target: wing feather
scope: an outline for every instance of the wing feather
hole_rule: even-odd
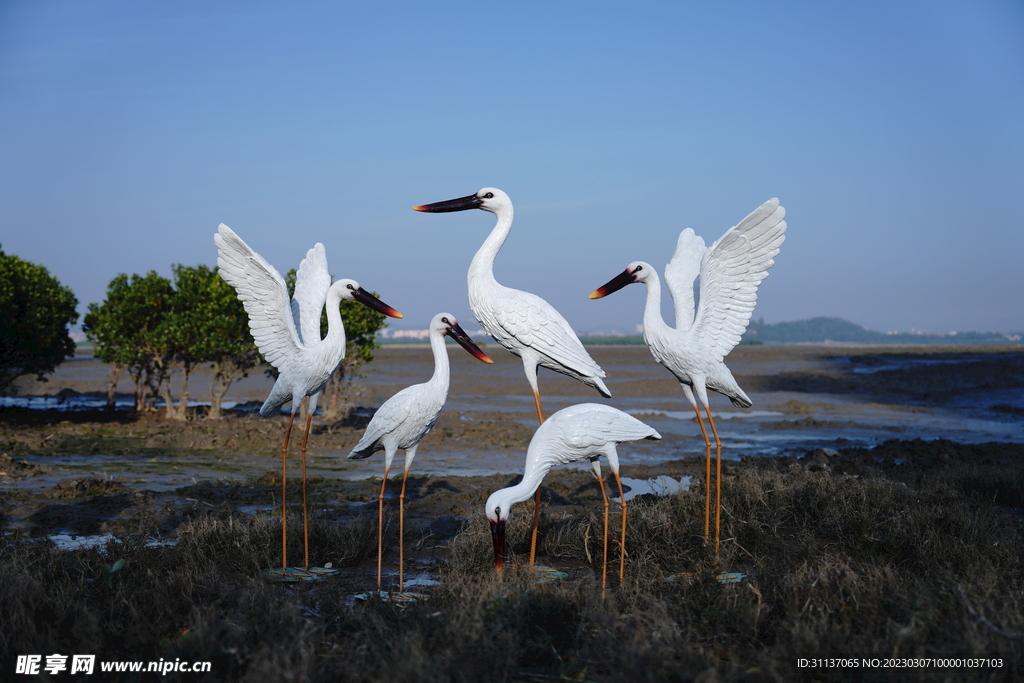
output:
[[[307,346],[320,341],[321,335],[320,322],[328,291],[331,285],[331,279],[328,268],[324,245],[319,242],[307,252],[306,257],[301,261],[297,271],[294,294],[291,301],[292,316],[299,333],[300,343]]]
[[[284,280],[276,269],[251,248],[226,225],[220,224],[214,240],[218,250],[218,264],[220,275],[234,288],[249,317],[249,324],[256,346],[270,364],[279,369],[284,362],[298,350],[298,339]]]
[[[439,416],[447,395],[431,394],[429,382],[406,387],[384,402],[375,413],[361,438],[349,455],[347,459],[362,459],[370,456],[375,452],[386,448],[385,443],[387,439],[394,439],[393,443],[398,448],[407,449],[417,444],[433,427]]]
[[[779,205],[778,199],[772,199],[761,206],[728,231],[707,250],[701,261],[699,301],[695,323],[700,335],[721,361],[738,343],[748,324],[756,303],[757,288],[768,274],[785,236],[785,209]]]
[[[549,460],[553,465],[575,462],[605,454],[609,445],[644,439],[661,439],[660,434],[650,426],[615,408],[603,404],[586,403],[574,405],[556,412],[538,428],[528,450],[528,458]]]
[[[590,356],[569,324],[548,302],[533,294],[514,289],[503,287],[498,295],[492,299],[495,310],[504,313],[479,320],[486,331],[501,345],[519,355],[519,351],[513,349],[520,345],[531,347],[543,357],[540,364],[578,379],[587,376],[605,377],[605,373]]]
[[[688,228],[680,233],[675,251],[664,271],[666,283],[674,302],[676,328],[682,330],[690,329],[694,321],[699,289],[699,279],[701,263],[707,248],[703,239],[695,234],[692,229]]]

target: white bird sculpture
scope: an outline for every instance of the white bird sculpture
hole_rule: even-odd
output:
[[[308,519],[306,499],[306,451],[311,422],[321,390],[343,361],[346,351],[346,339],[339,306],[342,299],[355,300],[391,317],[401,318],[402,314],[364,290],[354,280],[344,279],[331,283],[324,247],[320,242],[309,250],[298,268],[293,296],[290,300],[285,280],[275,268],[251,248],[226,225],[220,224],[214,238],[218,251],[219,273],[236,291],[249,317],[249,326],[256,345],[265,360],[279,371],[279,376],[259,412],[264,418],[278,414],[282,405],[291,401],[291,411],[282,449],[282,569],[272,571],[284,579],[303,578],[303,572],[288,568],[286,507],[287,459],[289,440],[295,416],[303,399],[308,397],[306,426],[301,448],[304,537],[304,573],[309,576],[308,535]],[[320,337],[320,317],[326,304],[328,331],[325,338]]]
[[[665,278],[674,301],[676,328],[669,327],[661,316],[661,289],[657,271],[647,263],[638,261],[629,264],[624,272],[590,294],[591,299],[600,298],[636,282],[646,284],[647,296],[643,319],[643,335],[652,355],[676,377],[696,414],[706,447],[706,456],[704,540],[709,538],[711,446],[696,399],[703,404],[716,443],[716,482],[715,551],[717,556],[720,544],[721,484],[721,442],[711,414],[707,390],[711,389],[728,397],[735,406],[745,408],[753,405],[724,363],[725,356],[739,343],[755,306],[758,286],[768,274],[785,236],[785,210],[774,197],[754,211],[707,248],[702,238],[688,228],[680,234],[675,252],[665,271]]]
[[[633,417],[615,408],[601,404],[585,403],[567,407],[555,413],[536,430],[528,449],[522,482],[492,493],[486,504],[486,513],[491,525],[496,571],[501,574],[504,563],[504,546],[505,526],[512,505],[529,499],[539,487],[544,477],[552,467],[569,463],[590,460],[602,494],[604,510],[603,556],[602,571],[602,593],[606,584],[608,541],[608,511],[609,505],[602,478],[599,457],[606,456],[618,487],[622,512],[619,576],[621,585],[624,575],[626,519],[626,504],[619,473],[619,465],[616,444],[643,439],[661,439],[657,431]]]
[[[537,367],[542,366],[578,380],[594,388],[605,398],[612,396],[602,380],[606,374],[590,356],[566,320],[545,300],[533,294],[503,286],[496,281],[493,271],[495,257],[507,238],[513,223],[514,209],[510,198],[501,190],[488,187],[466,197],[413,207],[416,211],[437,213],[479,209],[495,214],[497,223],[472,260],[467,277],[469,306],[485,332],[494,338],[497,343],[522,359],[525,373],[532,390],[539,423],[544,422],[537,379]],[[540,491],[538,487],[535,505],[530,562],[532,568],[535,554],[536,532],[540,506]]]
[[[447,399],[450,380],[449,359],[444,337],[449,336],[475,357],[485,363],[493,362],[469,337],[458,324],[456,318],[448,313],[439,313],[430,321],[429,336],[435,367],[433,375],[427,382],[405,388],[386,401],[375,413],[362,437],[347,458],[352,459],[367,458],[379,450],[385,450],[384,474],[379,495],[377,583],[380,592],[382,577],[383,521],[384,494],[390,468],[397,450],[402,448],[406,454],[400,502],[399,548],[400,552],[399,575],[399,592],[404,592],[404,500],[409,469],[415,457],[419,442],[434,426]]]

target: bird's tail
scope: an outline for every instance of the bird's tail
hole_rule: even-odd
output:
[[[604,383],[601,378],[595,377],[594,376],[592,386],[600,392],[602,396],[609,399],[612,395],[610,391]]]
[[[364,459],[370,457],[375,451],[367,449],[362,451],[354,450],[347,456],[347,459],[353,460],[358,459]]]
[[[735,396],[729,396],[732,404],[737,407],[742,408],[749,408],[752,406],[752,402],[746,394],[741,390],[739,390],[739,394]]]

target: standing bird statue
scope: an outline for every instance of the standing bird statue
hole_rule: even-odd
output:
[[[486,363],[493,362],[469,337],[458,324],[456,318],[448,313],[439,313],[430,321],[429,336],[435,367],[433,375],[427,382],[405,388],[390,398],[376,411],[363,436],[349,455],[348,459],[363,459],[382,449],[385,453],[384,473],[379,496],[377,584],[379,594],[382,580],[383,516],[384,495],[390,469],[397,450],[404,449],[406,455],[400,500],[399,551],[399,593],[404,592],[404,500],[409,469],[415,457],[419,442],[434,426],[446,401],[450,382],[449,359],[444,337],[449,336],[476,358]]]
[[[702,238],[688,228],[680,234],[675,253],[665,269],[665,278],[674,301],[676,328],[669,327],[661,316],[661,289],[658,274],[648,263],[637,261],[629,264],[624,272],[590,294],[591,299],[601,298],[632,283],[646,284],[647,296],[643,319],[643,335],[652,355],[676,377],[695,412],[706,446],[704,541],[709,542],[711,445],[696,399],[703,405],[716,445],[715,551],[717,556],[720,544],[721,484],[721,461],[722,445],[709,408],[708,389],[726,395],[736,407],[749,408],[753,403],[739,386],[723,359],[739,342],[755,306],[758,286],[768,274],[785,236],[785,210],[774,197],[754,211],[707,248]]]
[[[545,300],[533,294],[503,286],[496,281],[493,272],[495,257],[509,235],[513,222],[514,206],[507,194],[497,188],[483,188],[473,195],[451,200],[413,207],[416,211],[437,213],[479,209],[495,214],[497,223],[472,260],[467,277],[469,306],[485,332],[494,338],[497,343],[522,359],[526,377],[532,389],[539,423],[544,421],[537,379],[537,367],[542,366],[578,380],[594,388],[606,399],[612,395],[602,380],[606,374],[590,356],[566,320]],[[540,506],[540,488],[536,493],[530,560],[530,567],[534,565],[536,537]]]
[[[285,281],[278,271],[224,224],[220,224],[214,240],[218,250],[218,265],[221,276],[234,288],[248,315],[250,329],[256,345],[265,360],[279,371],[279,376],[259,412],[264,417],[276,415],[284,404],[291,401],[290,418],[286,429],[282,451],[282,568],[272,570],[273,575],[286,580],[309,577],[308,518],[306,495],[306,450],[312,419],[321,390],[343,361],[346,351],[346,339],[339,306],[343,299],[355,300],[391,317],[401,318],[402,314],[364,290],[354,280],[344,279],[331,283],[324,247],[320,242],[309,250],[298,268],[293,295],[290,300]],[[308,397],[306,426],[301,447],[304,541],[304,571],[288,568],[286,502],[288,445],[296,413],[305,397]],[[327,337],[320,337],[320,317],[325,305],[328,324]],[[312,573],[329,573],[317,569]]]
[[[603,501],[604,515],[602,581],[602,595],[606,585],[608,545],[608,515],[609,505],[602,478],[599,458],[605,455],[618,487],[622,513],[619,572],[620,586],[624,576],[626,517],[626,504],[620,477],[616,444],[643,439],[661,439],[657,431],[633,417],[615,408],[601,404],[585,403],[567,407],[555,413],[537,429],[529,445],[522,480],[519,484],[493,492],[486,503],[486,513],[491,525],[496,571],[501,574],[504,563],[504,545],[505,527],[512,505],[529,499],[539,487],[545,475],[553,466],[589,460],[597,478]]]

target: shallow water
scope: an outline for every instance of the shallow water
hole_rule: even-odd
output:
[[[723,397],[712,393],[712,412],[723,447],[723,457],[800,455],[819,447],[872,446],[889,439],[947,439],[968,443],[1024,440],[1024,354],[1017,350],[934,351],[832,347],[738,347],[726,361],[755,404],[750,410],[737,410]],[[651,358],[645,347],[589,347],[590,352],[608,373],[607,383],[615,397],[606,400],[584,385],[542,369],[540,384],[546,415],[574,403],[591,402],[610,404],[645,421],[662,434],[663,442],[624,443],[618,448],[625,476],[631,464],[653,465],[689,457],[703,457],[705,447],[695,416],[674,378]],[[62,470],[16,482],[15,486],[42,490],[70,476],[101,476],[117,478],[137,490],[168,491],[203,480],[245,481],[279,468],[275,452],[220,456],[198,449],[186,459],[166,460],[136,456],[91,455],[25,458],[31,462],[58,467]],[[493,365],[480,364],[456,347],[449,348],[453,376],[446,410],[457,411],[462,420],[490,419],[516,421],[532,432],[536,427],[534,405],[519,359],[489,344]],[[442,452],[435,446],[421,446],[414,466],[415,473],[463,476],[519,473],[525,459],[525,449],[503,449],[485,444],[462,443]],[[405,386],[428,379],[434,365],[428,346],[391,346],[376,350],[376,361],[364,367],[362,404],[373,408]],[[344,450],[321,449],[309,460],[309,476],[352,481],[379,477],[383,470],[380,455],[361,461],[348,461]],[[63,365],[49,387],[57,391],[72,384],[61,379],[73,376],[80,390],[88,381],[101,381],[87,390],[103,391],[104,365],[78,361]],[[272,383],[257,373],[234,387],[228,398],[232,405],[262,400]],[[56,404],[68,409],[101,399],[83,395],[0,399],[0,405],[16,405],[22,400],[33,407]],[[200,393],[204,380],[196,379],[193,392]]]

